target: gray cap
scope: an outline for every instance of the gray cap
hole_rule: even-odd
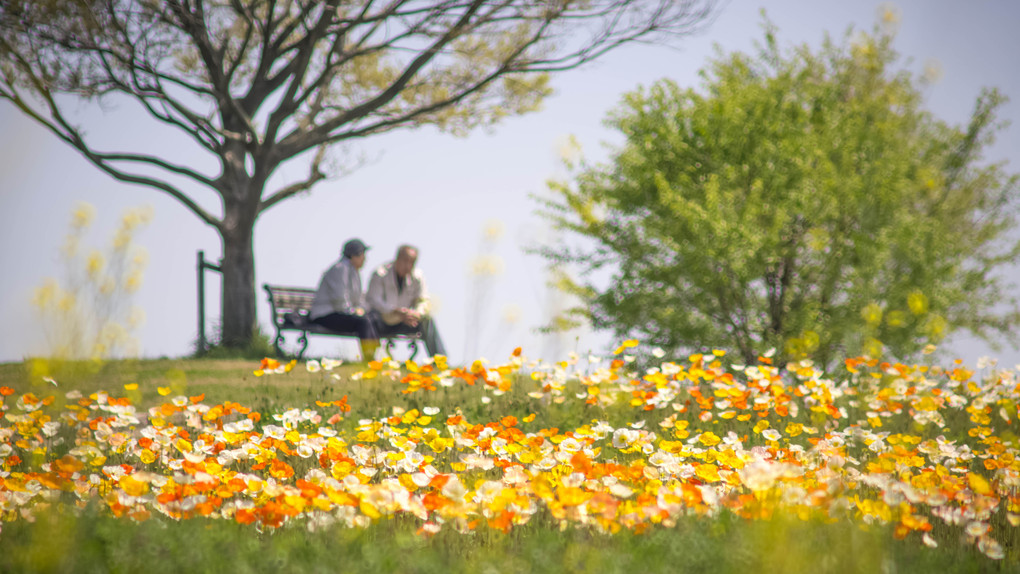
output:
[[[342,253],[345,257],[349,258],[361,255],[369,248],[359,239],[354,238],[348,241],[344,244]]]

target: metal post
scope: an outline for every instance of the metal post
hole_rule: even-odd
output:
[[[206,262],[204,258],[204,250],[199,250],[197,254],[197,274],[198,296],[198,334],[199,338],[198,345],[198,354],[204,353],[207,349],[207,342],[205,332],[205,324],[204,295],[205,290],[204,279],[204,271],[208,269],[219,272],[221,272],[221,267]]]
[[[205,335],[204,290],[204,251],[199,250],[197,256],[198,260],[197,267],[198,303],[198,332],[199,336],[198,347],[198,355],[205,354],[207,344]]]

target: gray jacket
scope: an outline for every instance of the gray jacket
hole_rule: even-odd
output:
[[[377,311],[388,325],[394,325],[400,323],[401,319],[397,310],[401,308],[413,309],[424,316],[429,314],[430,309],[428,292],[423,274],[420,269],[414,268],[405,279],[405,284],[402,290],[398,289],[396,274],[392,268],[394,263],[390,262],[380,267],[370,276],[366,297],[366,301],[369,310]]]
[[[361,279],[359,270],[355,268],[348,258],[344,257],[324,273],[314,297],[309,315],[312,320],[335,313],[355,315],[358,309],[364,309],[365,305]]]

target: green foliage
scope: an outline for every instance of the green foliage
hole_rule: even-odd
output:
[[[804,46],[781,52],[770,27],[758,55],[722,54],[703,70],[701,89],[683,89],[668,79],[627,94],[607,122],[627,140],[605,165],[572,165],[572,182],[552,182],[555,198],[542,202],[542,213],[582,242],[547,247],[542,253],[556,264],[576,264],[583,277],[564,286],[584,303],[573,311],[618,336],[639,338],[672,352],[705,346],[734,348],[749,362],[768,347],[777,348],[780,360],[810,357],[826,365],[838,357],[861,353],[908,358],[962,328],[984,338],[1011,337],[1020,315],[996,270],[1020,253],[1020,244],[1005,235],[1016,223],[1018,177],[981,159],[997,128],[996,113],[1005,100],[995,89],[983,91],[967,127],[952,127],[924,110],[919,79],[899,68],[891,37],[882,33],[846,35],[840,43],[827,38],[818,51]]]

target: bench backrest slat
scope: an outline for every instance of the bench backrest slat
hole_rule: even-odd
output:
[[[283,321],[285,316],[289,314],[308,315],[316,290],[305,288],[270,285],[266,284],[264,288],[268,293],[274,317],[274,321],[278,323]]]

